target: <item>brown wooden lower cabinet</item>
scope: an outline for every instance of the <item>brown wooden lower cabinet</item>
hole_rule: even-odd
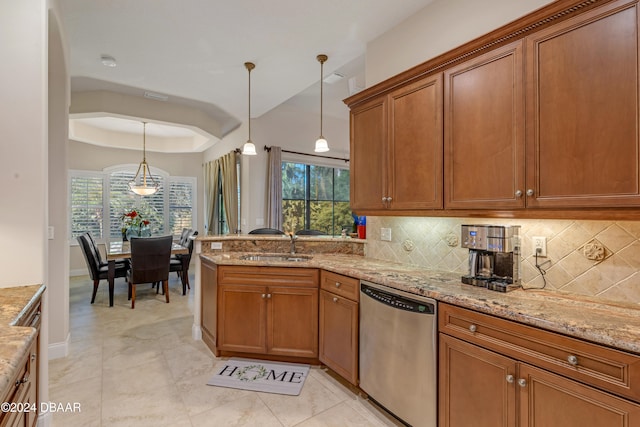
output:
[[[37,422],[39,406],[37,391],[37,383],[38,379],[37,370],[37,357],[38,339],[36,338],[32,345],[20,364],[21,368],[11,382],[11,389],[1,401],[11,404],[10,411],[0,413],[0,427],[35,427]]]
[[[319,360],[327,366],[352,384],[358,385],[359,317],[359,280],[324,270],[321,271],[320,292],[319,325],[320,332],[319,343]]]
[[[635,398],[638,390],[637,363],[640,357],[561,335],[518,324],[514,322],[441,303],[439,309],[439,427],[640,427],[640,400]],[[620,396],[603,389],[608,387],[612,390],[620,390]],[[619,375],[619,385],[614,379]],[[563,350],[570,352],[567,358]]]
[[[231,353],[247,353],[302,358],[318,358],[318,273],[317,269],[291,268],[224,266],[219,266],[217,277],[217,330],[216,351]]]

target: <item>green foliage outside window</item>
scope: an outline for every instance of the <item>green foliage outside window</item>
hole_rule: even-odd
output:
[[[283,202],[283,229],[287,232],[295,232],[302,229],[311,229],[321,231],[329,235],[340,235],[343,227],[351,227],[352,221],[349,199],[349,170],[329,167],[287,162],[282,162]]]

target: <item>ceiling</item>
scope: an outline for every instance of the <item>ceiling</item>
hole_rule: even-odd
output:
[[[398,24],[434,0],[232,0],[106,0],[102,1],[60,0],[63,27],[69,43],[71,87],[73,93],[98,90],[142,97],[145,91],[169,96],[166,102],[198,109],[220,124],[220,133],[212,139],[221,138],[245,120],[248,114],[248,73],[244,65],[248,60],[257,66],[251,73],[251,117],[256,118],[284,103],[319,114],[320,65],[315,56],[321,53],[329,55],[324,67],[324,78],[335,72],[345,77],[334,84],[324,83],[324,115],[348,119],[348,111],[341,100],[349,96],[348,80],[360,87],[364,86],[364,56],[367,43]],[[78,127],[94,126],[104,130],[141,133],[142,126],[132,126],[131,121],[120,127],[119,120],[128,118],[110,115],[105,122],[98,114],[70,118],[84,120]],[[164,123],[151,131],[159,136],[189,138],[170,127],[181,123]],[[110,55],[118,65],[110,68],[102,64],[101,55]],[[187,143],[185,151],[202,151],[202,146]]]

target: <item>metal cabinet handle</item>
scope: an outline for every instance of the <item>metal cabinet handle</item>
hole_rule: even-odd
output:
[[[571,355],[567,357],[567,359],[568,363],[574,366],[577,366],[578,364],[578,359],[575,355]]]
[[[336,282],[335,284],[336,288],[338,288],[342,285],[341,284],[340,282]]]
[[[267,297],[269,300],[272,296],[273,295],[269,293],[268,295],[267,293]]]
[[[475,324],[471,324],[469,327],[469,331],[473,333],[475,333],[477,330],[477,326]]]
[[[529,196],[533,196],[534,194],[534,190],[532,189],[528,189],[526,193],[528,197]]]
[[[333,300],[334,303],[338,302],[338,298],[336,297],[334,297]]]
[[[26,374],[21,381],[21,383],[25,384],[26,383],[29,381],[29,374]]]
[[[390,202],[392,201],[392,197],[387,197],[387,201]]]
[[[382,202],[385,203],[386,203],[387,199],[387,198],[383,196],[382,198]]]
[[[520,378],[519,380],[518,378],[518,384],[519,386],[524,388],[525,386],[526,388],[527,382],[524,378]]]
[[[262,299],[263,298],[266,298],[266,294],[262,293],[264,294],[261,294]]]
[[[509,375],[506,376],[506,379],[507,383],[511,384],[514,383],[514,376],[509,374]]]
[[[523,196],[523,192],[521,190],[517,190],[515,193],[515,195],[518,199],[519,198]]]
[[[34,362],[35,361],[37,356],[36,353],[32,353],[31,356],[31,362]]]

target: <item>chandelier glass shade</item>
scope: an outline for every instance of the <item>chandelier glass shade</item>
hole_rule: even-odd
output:
[[[148,163],[146,161],[146,122],[143,122],[143,159],[138,168],[135,176],[128,184],[131,191],[142,196],[151,195],[157,192],[159,188],[159,185],[153,177],[150,171]]]

